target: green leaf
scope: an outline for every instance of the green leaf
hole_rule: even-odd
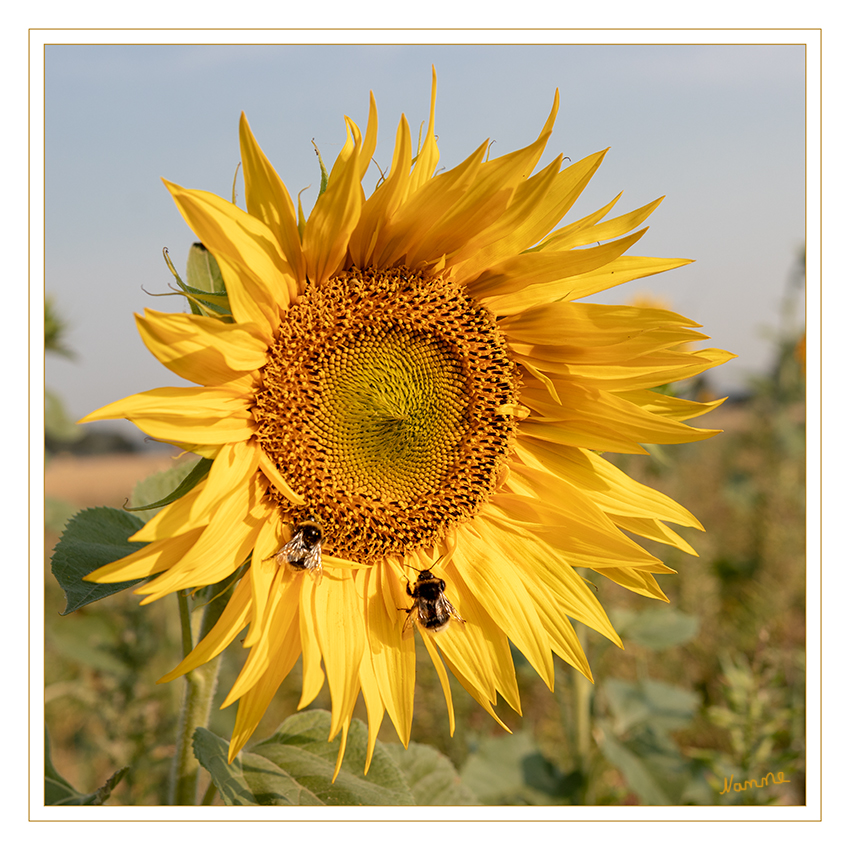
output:
[[[637,613],[623,609],[612,611],[612,622],[624,642],[633,642],[648,649],[656,651],[684,644],[696,636],[699,628],[699,619],[673,608],[654,606]]]
[[[447,806],[456,805],[480,805],[475,795],[462,781],[451,761],[433,746],[411,742],[406,750],[400,743],[383,745],[404,773],[417,805]]]
[[[232,805],[414,805],[415,801],[407,786],[403,773],[379,742],[376,746],[369,773],[363,776],[368,738],[367,728],[360,720],[353,720],[349,730],[345,755],[338,778],[332,782],[340,739],[329,741],[330,713],[316,710],[296,714],[286,720],[275,734],[227,764],[227,742],[203,728],[196,729],[193,741],[195,754],[199,761],[209,772],[225,803]]]
[[[217,315],[225,321],[229,320],[231,311],[222,276],[215,260],[201,243],[195,243],[192,247],[187,265],[188,277],[198,286],[186,285],[172,263],[167,249],[163,248],[163,257],[178,286],[188,300],[192,313],[196,315]]]
[[[215,259],[202,243],[195,242],[190,249],[186,269],[188,286],[196,292],[225,294],[226,290],[222,275]]]
[[[636,793],[645,805],[672,805],[673,801],[664,790],[640,757],[618,740],[611,726],[606,721],[598,720],[596,726],[596,740],[603,754],[610,763],[621,771],[630,789]]]
[[[90,805],[101,805],[110,797],[111,793],[130,768],[125,767],[116,772],[99,788],[94,793],[84,794],[75,790],[71,784],[60,775],[52,763],[48,733],[45,728],[45,806]]]
[[[62,536],[53,553],[51,565],[53,574],[66,594],[66,609],[62,613],[66,615],[86,605],[124,590],[137,584],[139,580],[105,584],[84,581],[83,577],[98,568],[133,553],[147,544],[127,541],[129,537],[144,525],[141,520],[119,509],[99,507],[86,509],[73,517],[68,523]]]
[[[532,735],[524,730],[516,733],[486,740],[464,765],[460,774],[463,781],[482,803],[492,805],[553,805],[566,803],[581,784],[581,776],[577,773],[564,774],[550,761],[542,755]]]
[[[137,507],[124,506],[126,511],[143,513],[140,518],[146,522],[161,508],[170,504],[188,493],[199,483],[207,477],[213,461],[202,457],[187,473],[186,464],[167,470],[155,473],[137,484],[132,493],[131,500]]]
[[[648,726],[661,733],[683,728],[689,724],[700,702],[699,696],[694,692],[656,680],[649,679],[633,682],[611,678],[606,681],[602,688],[610,709],[616,734],[621,735],[630,729],[642,725]]]

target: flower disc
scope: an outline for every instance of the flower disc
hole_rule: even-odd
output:
[[[327,552],[369,563],[385,555],[428,545],[441,538],[453,523],[472,518],[493,490],[515,433],[511,414],[519,394],[517,373],[492,315],[451,282],[403,269],[348,271],[320,285],[309,284],[302,299],[285,314],[265,368],[254,414],[261,446],[307,503],[295,512],[284,496],[272,493],[292,523],[312,515],[321,520]]]

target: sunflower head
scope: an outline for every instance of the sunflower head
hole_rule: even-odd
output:
[[[494,489],[513,443],[520,374],[492,315],[449,279],[431,278],[402,266],[386,270],[348,269],[320,284],[308,283],[303,296],[284,315],[262,374],[263,385],[253,410],[259,444],[306,503],[294,509],[287,497],[271,487],[270,495],[288,521],[296,522],[311,514],[321,517],[327,552],[372,565],[381,558],[431,546],[445,538],[448,528],[473,519]]]
[[[652,392],[652,388],[697,374],[731,356],[692,345],[705,338],[688,319],[658,307],[611,307],[578,300],[598,291],[689,262],[626,255],[658,201],[611,219],[613,203],[568,225],[561,221],[601,162],[604,151],[564,168],[561,155],[536,171],[555,119],[558,97],[537,139],[521,150],[489,160],[486,142],[457,167],[436,174],[435,77],[428,128],[416,152],[403,115],[389,172],[368,199],[360,188],[376,146],[377,114],[373,98],[365,135],[346,117],[347,140],[309,217],[297,208],[242,117],[240,129],[247,210],[208,193],[166,183],[176,205],[222,269],[228,315],[170,315],[148,311],[138,320],[142,337],[157,359],[196,387],[155,389],[105,407],[85,419],[127,417],[155,437],[195,451],[212,461],[208,476],[133,536],[149,545],[91,575],[93,581],[151,578],[139,591],[149,602],[175,590],[215,583],[243,568],[223,617],[208,635],[166,679],[183,674],[220,652],[243,631],[248,658],[224,705],[240,700],[230,758],[245,744],[289,669],[303,657],[303,706],[315,698],[327,677],[332,705],[332,736],[347,729],[358,693],[363,693],[370,724],[370,752],[385,713],[406,745],[412,720],[416,630],[439,674],[454,728],[448,671],[491,713],[499,695],[520,711],[510,643],[517,647],[552,688],[554,654],[591,676],[571,621],[577,620],[620,643],[582,571],[594,571],[639,594],[664,599],[654,575],[671,571],[633,539],[640,536],[694,552],[666,523],[700,527],[685,508],[622,474],[603,453],[645,453],[644,444],[697,441],[715,432],[690,428],[684,421],[716,407]]]

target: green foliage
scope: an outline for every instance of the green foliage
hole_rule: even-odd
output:
[[[479,801],[473,792],[461,779],[451,761],[434,747],[426,744],[411,742],[406,750],[400,743],[383,744],[383,747],[401,769],[408,783],[416,805],[425,806],[467,806],[478,805]]]
[[[167,249],[163,249],[163,256],[181,292],[188,300],[192,313],[197,315],[214,316],[226,321],[230,321],[230,308],[224,282],[218,265],[214,258],[201,243],[193,243],[187,263],[187,272],[188,284],[183,281],[170,259]]]
[[[154,516],[157,511],[187,494],[198,484],[208,476],[212,461],[206,458],[202,458],[187,471],[186,464],[155,473],[135,486],[131,499],[134,505],[125,507],[126,511],[137,513],[145,523]],[[167,496],[160,496],[164,491]]]
[[[142,521],[126,512],[112,508],[101,507],[87,509],[73,517],[67,524],[64,532],[54,551],[52,562],[52,573],[66,594],[66,609],[62,613],[66,615],[84,606],[124,590],[137,584],[138,580],[104,584],[85,581],[84,577],[96,569],[135,552],[145,544],[127,541],[129,537],[142,527]]]
[[[785,667],[788,662],[767,646],[762,646],[751,660],[741,653],[726,654],[722,660],[721,700],[706,709],[708,720],[728,734],[728,750],[724,752],[702,749],[693,751],[692,755],[703,762],[710,771],[710,784],[718,792],[733,780],[724,783],[724,778],[736,776],[739,783],[749,780],[756,782],[769,773],[799,774],[803,768],[804,708],[803,655],[793,658],[798,680],[789,681]],[[778,788],[773,783],[765,783],[763,788],[748,788],[742,792],[727,788],[728,804],[762,804],[776,801]]]
[[[467,760],[461,772],[461,779],[484,805],[558,805],[570,803],[580,784],[580,776],[576,771],[566,774],[542,754],[532,734],[526,731],[521,731],[511,735],[504,735],[482,741],[480,746]]]
[[[284,721],[275,734],[238,756],[231,764],[227,763],[228,743],[205,729],[196,729],[194,740],[195,754],[202,766],[208,770],[224,802],[229,805],[412,805],[416,802],[401,769],[381,744],[377,744],[368,774],[363,774],[368,737],[367,727],[361,722],[354,719],[349,730],[345,754],[337,780],[333,781],[339,741],[328,741],[331,717],[327,711],[314,710],[295,714]]]
[[[77,805],[82,806],[101,805],[110,797],[111,793],[128,771],[128,767],[122,768],[107,779],[105,783],[92,793],[86,794],[76,791],[68,781],[63,778],[55,768],[51,759],[49,736],[45,729],[45,806],[62,806]]]
[[[614,608],[610,613],[611,620],[623,640],[630,642],[654,651],[659,651],[685,644],[696,636],[699,625],[699,618],[670,607],[651,607],[639,612],[622,608]]]
[[[195,243],[191,246],[187,262],[187,284],[193,291],[213,294],[226,292],[225,285],[218,264],[210,252],[200,243]]]
[[[682,755],[671,733],[690,725],[701,700],[693,691],[652,679],[644,679],[634,682],[611,678],[601,688],[608,710],[608,718],[597,720],[596,740],[604,757],[622,772],[631,790],[647,805],[675,805],[696,801],[688,796],[701,796],[698,781],[693,788],[699,767]]]

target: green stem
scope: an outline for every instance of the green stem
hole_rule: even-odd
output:
[[[199,766],[193,752],[193,736],[196,728],[207,726],[216,689],[220,660],[220,656],[186,674],[184,697],[178,728],[177,744],[172,769],[169,797],[169,805],[197,805]],[[227,601],[228,594],[221,592],[222,586],[214,586],[210,589],[212,598],[203,608],[203,614],[198,633],[198,640],[203,639],[218,619]],[[189,598],[184,592],[177,593],[182,628],[184,656],[192,650],[192,615],[189,610]]]
[[[577,669],[572,668],[574,703],[575,735],[575,745],[577,766],[584,778],[585,786],[585,797],[589,792],[592,741],[591,710],[592,683]],[[581,623],[576,623],[575,627],[577,636],[581,644],[589,650],[587,643],[587,627]]]

